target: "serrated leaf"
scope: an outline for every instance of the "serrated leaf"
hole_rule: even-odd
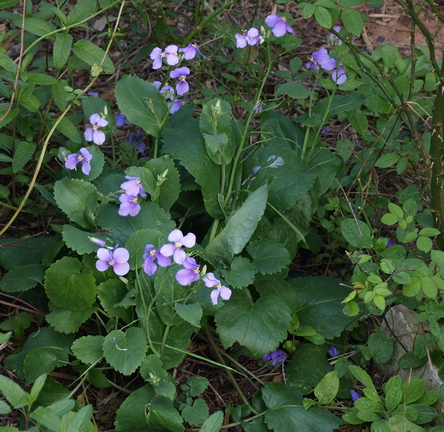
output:
[[[65,88],[68,84],[67,80],[58,80],[57,83],[56,83],[51,86],[53,99],[57,106],[60,111],[64,111],[66,108],[68,104],[68,97],[69,93],[65,90]]]
[[[2,400],[0,400],[0,415],[5,415],[11,413],[12,411],[11,407],[4,401]],[[10,427],[10,430],[7,429],[3,432],[11,432],[15,431],[19,432],[19,430],[15,428]]]
[[[115,89],[116,100],[120,110],[130,122],[139,126],[148,134],[158,138],[160,137],[161,123],[165,117],[169,109],[164,98],[153,84],[134,76],[129,75],[125,75],[117,83]]]
[[[103,358],[103,350],[104,336],[85,336],[75,340],[71,347],[73,354],[81,361],[87,364],[91,364],[95,363]]]
[[[181,413],[184,420],[192,425],[198,425],[204,422],[208,417],[209,411],[208,406],[203,399],[195,399],[192,405],[186,405]]]
[[[50,313],[46,315],[46,319],[48,323],[52,325],[55,330],[59,332],[68,334],[77,332],[82,324],[90,318],[93,313],[97,310],[97,305],[94,305],[90,308],[83,310],[77,311],[61,308],[55,306],[50,303]]]
[[[384,364],[389,362],[393,353],[393,341],[384,331],[378,330],[370,335],[368,342],[368,346],[370,353],[375,361],[379,364]]]
[[[20,408],[28,404],[28,400],[27,393],[16,383],[4,375],[0,375],[0,391],[10,404],[15,408]]]
[[[115,369],[125,375],[130,375],[138,368],[144,359],[147,348],[147,343],[144,331],[140,328],[134,327],[129,327],[125,333],[119,330],[114,330],[107,335],[103,343],[103,352],[108,363]]]
[[[115,74],[115,68],[112,62],[109,57],[104,50],[90,41],[86,39],[81,39],[74,44],[73,49],[74,54],[86,63],[91,66],[97,65],[101,65],[105,73],[110,74]]]
[[[227,285],[233,288],[239,288],[246,287],[253,283],[253,279],[255,273],[253,264],[246,258],[245,258],[239,256],[234,258],[232,262],[229,270],[224,270],[221,272]]]
[[[188,379],[187,384],[190,386],[189,393],[191,397],[196,397],[203,393],[207,388],[210,384],[208,380],[206,378],[199,376],[193,376]]]
[[[291,312],[286,301],[278,297],[273,295],[261,297],[253,304],[251,296],[247,291],[235,291],[232,296],[229,302],[224,305],[216,314],[215,319],[219,335],[224,348],[228,348],[237,342],[245,346],[251,351],[254,356],[262,356],[274,350],[286,336],[291,320]]]
[[[47,374],[41,374],[35,381],[33,385],[29,394],[29,400],[30,404],[33,404],[37,399],[45,383],[47,378]]]
[[[358,381],[359,381],[363,384],[369,389],[376,394],[377,394],[376,389],[370,376],[361,368],[357,366],[353,365],[349,365],[349,368],[352,373]]]
[[[82,137],[79,132],[78,127],[74,125],[70,118],[73,116],[68,116],[63,118],[58,122],[57,128],[61,133],[74,142],[78,144],[82,142]]]
[[[342,18],[344,26],[349,32],[356,36],[360,36],[362,32],[364,24],[363,18],[359,12],[354,9],[350,8],[343,8],[342,11]]]
[[[78,253],[80,255],[91,253],[96,253],[98,246],[89,239],[93,237],[103,240],[106,240],[107,233],[93,233],[88,231],[84,231],[70,225],[63,225],[62,230],[62,237],[67,247]]]
[[[55,262],[47,269],[46,273],[45,288],[48,298],[58,307],[74,310],[84,310],[92,307],[96,296],[96,290],[95,279],[92,274],[92,271],[87,271],[81,272],[82,268],[82,264],[78,259],[70,257],[65,257]]]
[[[72,25],[83,21],[89,17],[95,9],[96,3],[95,1],[87,0],[83,0],[78,3],[74,5],[67,17],[67,25]]]
[[[25,30],[35,35],[39,36],[46,36],[50,33],[55,32],[56,28],[52,23],[43,20],[38,18],[32,17],[28,17],[30,18],[25,18],[24,25]]]
[[[419,250],[427,253],[432,249],[433,245],[432,241],[430,238],[422,236],[419,236],[416,242],[416,244]]]
[[[258,240],[251,243],[247,246],[247,251],[253,259],[253,264],[256,271],[262,274],[271,274],[279,272],[291,262],[291,258],[289,252],[282,244],[270,239],[261,239],[263,240]]]
[[[19,141],[16,146],[15,150],[12,164],[13,172],[17,173],[22,170],[26,163],[30,160],[34,153],[36,147],[34,143],[30,143],[25,141]]]
[[[123,318],[127,322],[131,322],[132,312],[128,307],[119,306],[119,304],[125,297],[128,293],[128,290],[125,284],[119,279],[110,279],[101,283],[97,288],[98,297],[103,308],[109,315],[115,318]]]
[[[92,228],[92,219],[98,208],[98,191],[92,184],[80,179],[71,179],[66,178],[55,183],[54,190],[54,196],[58,205],[68,216],[70,220],[77,223],[85,228]]]
[[[184,431],[183,420],[176,409],[174,408],[173,401],[165,397],[160,396],[149,404],[147,407],[148,411],[146,417],[146,421],[151,430],[161,430],[175,432],[180,432]]]
[[[49,75],[44,74],[35,72],[26,72],[23,76],[24,81],[30,84],[43,85],[52,85],[56,83],[57,79]]]
[[[315,11],[315,18],[318,23],[323,27],[328,29],[331,28],[332,24],[332,18],[329,12],[326,8],[318,6]]]
[[[60,418],[50,409],[47,407],[39,406],[29,415],[32,419],[51,430],[59,430],[61,422]]]
[[[69,56],[71,49],[73,38],[69,33],[57,33],[55,36],[55,41],[53,49],[54,66],[58,71],[62,69],[65,65]]]
[[[86,405],[79,410],[74,416],[65,432],[78,432],[83,431],[88,432],[89,428],[88,427],[93,411],[92,405]]]
[[[184,320],[188,322],[192,325],[196,327],[200,328],[200,322],[203,313],[202,308],[199,303],[187,304],[175,303],[174,307],[179,316]]]
[[[200,431],[201,432],[219,432],[222,426],[223,422],[223,413],[222,411],[218,411],[214,413],[202,424]]]
[[[65,364],[69,362],[67,351],[63,348],[52,346],[44,346],[32,350],[27,353],[24,360],[24,365],[23,369],[25,374],[27,384],[35,382],[42,374],[49,374],[57,367]]]
[[[0,288],[6,292],[15,292],[26,291],[43,282],[44,276],[44,268],[39,264],[29,264],[27,265],[17,267],[5,274],[0,282]]]
[[[278,97],[284,94],[292,98],[297,99],[305,99],[313,93],[312,91],[306,89],[302,83],[298,81],[294,81],[292,82],[288,82],[284,84],[278,86],[275,94],[277,98]]]

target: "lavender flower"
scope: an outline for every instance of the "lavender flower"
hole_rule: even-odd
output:
[[[359,394],[355,391],[354,390],[350,390],[350,394],[353,401],[354,402],[355,402],[360,398]]]
[[[273,33],[276,37],[280,37],[284,35],[288,32],[294,35],[295,34],[293,29],[288,25],[287,20],[286,18],[275,14],[273,14],[266,17],[265,22],[268,26],[272,27],[272,31]]]
[[[190,60],[195,58],[196,54],[199,53],[204,59],[205,57],[201,52],[198,45],[195,43],[191,44],[191,42],[187,47],[179,49],[179,53],[184,53],[184,57],[186,60]]]
[[[82,166],[82,171],[85,175],[89,175],[91,168],[90,162],[92,158],[92,156],[86,148],[81,148],[79,153],[75,153],[68,156],[65,163],[65,167],[70,170],[77,169],[77,164],[81,162]]]
[[[125,192],[124,194],[120,195],[119,200],[121,204],[119,208],[118,213],[120,216],[135,216],[140,212],[141,208],[140,203],[139,205],[137,196],[129,195],[128,196]]]
[[[124,177],[129,181],[124,182],[119,186],[124,190],[127,195],[136,196],[140,194],[140,196],[145,197],[146,197],[146,193],[141,183],[141,181],[139,177],[127,176]]]
[[[106,138],[105,134],[99,130],[99,127],[104,127],[108,125],[108,121],[100,116],[100,115],[96,113],[90,116],[90,122],[92,127],[88,128],[84,131],[84,137],[87,142],[93,141],[96,145],[101,145],[105,142]]]
[[[128,121],[126,119],[123,113],[120,112],[114,115],[114,116],[116,123],[116,127],[129,126],[133,125]]]
[[[162,61],[164,57],[168,65],[174,66],[179,62],[179,58],[177,55],[178,47],[175,45],[168,45],[163,52],[159,47],[154,48],[150,54],[150,58],[154,61],[152,68],[154,69],[158,69],[162,67]]]
[[[185,237],[180,230],[176,229],[169,234],[168,239],[173,244],[167,244],[162,246],[160,250],[161,254],[168,257],[172,255],[174,260],[177,264],[182,265],[187,256],[184,250],[180,249],[183,246],[190,248],[194,246],[196,242],[196,236],[192,233],[188,233]]]
[[[263,37],[262,37],[257,29],[253,27],[246,32],[245,31],[241,34],[237,33],[235,36],[236,40],[236,47],[238,48],[242,48],[246,47],[247,44],[251,46],[253,46],[259,44],[263,41]]]
[[[145,248],[145,252],[143,256],[144,262],[143,266],[143,270],[150,276],[156,272],[158,265],[162,267],[166,267],[170,265],[171,261],[169,257],[166,257],[160,253],[160,250],[155,248],[153,244],[148,244]],[[155,257],[157,260],[157,265],[154,261]]]
[[[230,289],[222,285],[220,281],[216,279],[213,273],[208,273],[207,276],[203,280],[207,287],[217,287],[211,293],[210,295],[213,305],[217,305],[219,296],[224,300],[229,300],[231,296],[232,292]]]
[[[200,279],[200,265],[197,264],[194,258],[190,257],[186,257],[182,263],[185,268],[180,270],[176,274],[176,279],[179,284],[184,286],[188,285]]]
[[[387,241],[386,248],[387,248],[391,247],[395,245],[395,242],[394,241],[390,239],[390,240]]]
[[[330,33],[329,38],[330,42],[333,44],[337,45],[341,45],[342,43],[341,39],[339,37],[332,33]],[[336,26],[332,28],[338,33],[340,32],[341,28],[340,26]]]
[[[88,237],[88,239],[97,245],[101,247],[105,247],[106,245],[106,241],[93,237]]]
[[[327,71],[331,71],[335,68],[337,64],[336,60],[330,57],[327,49],[323,48],[316,52],[313,52],[309,62],[305,65],[307,69],[311,68],[317,70],[321,68]]]
[[[170,77],[173,78],[178,78],[179,80],[177,84],[176,85],[176,91],[179,96],[183,95],[189,91],[189,85],[186,80],[186,76],[190,74],[190,69],[187,67],[180,67],[170,72]]]
[[[143,153],[146,147],[146,143],[143,141],[145,137],[145,135],[141,129],[137,129],[135,130],[130,133],[128,142],[138,151],[142,153]]]
[[[332,78],[335,83],[339,85],[345,83],[348,78],[343,67],[341,66],[340,65],[337,69],[333,70],[332,74]]]
[[[124,248],[118,248],[113,251],[105,248],[100,248],[97,252],[97,256],[99,259],[96,263],[97,270],[102,271],[106,271],[109,267],[113,267],[113,272],[119,276],[122,276],[128,273],[130,269],[128,262],[129,256],[129,252]]]
[[[263,357],[263,361],[271,361],[271,366],[276,366],[280,363],[284,362],[288,357],[288,355],[285,351],[281,350],[277,350],[268,354],[267,354]]]
[[[335,357],[340,354],[340,351],[337,349],[332,345],[330,345],[329,348],[328,352],[331,357]]]
[[[167,104],[170,108],[170,113],[173,114],[177,111],[185,104],[182,100],[183,99],[177,99],[173,101],[175,102],[168,102]]]

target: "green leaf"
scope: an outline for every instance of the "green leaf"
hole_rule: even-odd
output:
[[[301,325],[305,325],[313,327],[317,332],[327,339],[331,340],[336,337],[339,337],[343,330],[352,324],[356,318],[345,316],[342,312],[343,307],[342,301],[349,293],[349,289],[341,285],[342,280],[325,277],[300,277],[289,280],[290,285],[298,294],[296,309],[292,312],[297,314]]]
[[[184,320],[188,322],[192,325],[196,327],[200,328],[200,322],[203,313],[202,308],[199,303],[188,304],[174,303],[174,307],[179,316]]]
[[[2,400],[0,400],[0,415],[3,415],[10,414],[12,411],[11,407],[4,401]],[[7,431],[15,432],[15,431],[19,432],[19,430],[15,428],[11,427],[8,429],[4,429],[0,427],[0,431],[9,432]]]
[[[111,60],[104,50],[92,42],[86,39],[81,39],[74,44],[73,49],[74,54],[86,63],[91,66],[97,65],[101,65],[105,73],[110,74],[115,74],[115,68]]]
[[[192,405],[186,405],[181,413],[184,420],[192,425],[198,425],[204,422],[208,417],[209,411],[208,406],[203,399],[195,399]]]
[[[15,292],[26,291],[42,283],[44,276],[44,268],[39,264],[30,264],[17,267],[5,274],[0,282],[0,288],[6,292]]]
[[[74,417],[70,422],[69,426],[66,430],[66,432],[89,432],[91,429],[87,426],[90,424],[90,420],[93,412],[93,405],[86,405],[77,412]],[[93,430],[96,428],[94,426]]]
[[[363,111],[359,109],[354,109],[356,110],[348,111],[347,113],[347,117],[350,122],[352,126],[359,134],[365,134],[368,128],[368,120],[366,115]]]
[[[87,19],[91,15],[94,10],[96,5],[96,1],[87,0],[83,0],[76,4],[75,4],[67,17],[67,25],[72,25],[78,23]]]
[[[60,79],[56,83],[51,86],[53,99],[60,111],[64,111],[66,108],[68,104],[68,98],[69,94],[65,89],[65,88],[68,84],[67,80]]]
[[[342,11],[342,20],[345,28],[351,33],[356,36],[360,36],[362,32],[364,26],[364,22],[362,16],[359,12],[354,9],[348,8],[343,8]]]
[[[85,336],[75,340],[71,348],[72,352],[78,359],[84,363],[89,364],[93,364],[99,361],[103,358],[103,352],[104,336],[91,336]]]
[[[131,375],[140,365],[145,356],[147,345],[146,337],[144,332],[141,328],[131,327],[126,330],[125,333],[120,330],[114,330],[106,336],[103,345],[103,349],[106,360],[113,368],[125,375]]]
[[[376,389],[370,376],[361,368],[357,366],[353,365],[349,365],[349,368],[352,373],[358,381],[365,385],[368,389],[372,390],[375,394],[377,394]]]
[[[36,148],[35,144],[24,141],[19,141],[16,146],[13,159],[12,167],[15,174],[22,170],[26,163],[30,160],[34,153]]]
[[[123,307],[118,304],[123,300],[128,293],[128,290],[125,284],[119,279],[110,279],[101,283],[97,288],[98,297],[103,308],[109,315],[115,318],[123,318],[125,322],[130,322],[132,318],[132,311],[128,308]]]
[[[421,284],[422,292],[423,290],[425,296],[432,299],[436,299],[438,292],[438,287],[435,282],[435,280],[431,277],[426,276],[421,278]]]
[[[326,8],[318,6],[317,6],[314,13],[316,21],[323,27],[328,29],[331,28],[332,24],[332,18],[329,12]]]
[[[91,253],[95,253],[99,247],[89,239],[93,237],[105,240],[105,236],[101,233],[93,233],[88,231],[84,231],[74,227],[70,225],[63,225],[62,230],[62,237],[67,247],[78,253],[80,255]]]
[[[139,126],[148,134],[158,138],[160,137],[161,127],[164,118],[169,111],[164,98],[153,84],[147,81],[131,75],[125,75],[117,83],[115,89],[116,100],[120,110],[130,122]]]
[[[59,71],[64,67],[70,54],[73,38],[69,33],[57,33],[55,36],[55,41],[53,49],[54,67]]]
[[[246,258],[245,258],[239,256],[234,258],[232,262],[229,270],[224,270],[221,272],[223,277],[225,281],[230,287],[235,288],[239,288],[246,287],[254,282],[253,281],[255,272],[254,267],[250,261]]]
[[[4,375],[0,375],[0,391],[7,400],[15,409],[20,408],[28,404],[28,396],[26,392],[17,384],[13,381]]]
[[[404,414],[398,414],[391,416],[388,420],[390,427],[391,432],[424,432],[424,428],[413,423],[406,418]]]
[[[402,383],[402,389],[404,398],[403,400],[405,404],[410,404],[416,402],[424,395],[426,388],[425,381],[420,378],[414,377],[409,380]]]
[[[430,238],[422,236],[419,236],[416,242],[416,244],[419,250],[424,252],[427,253],[432,249],[433,245],[432,241]]]
[[[74,310],[84,310],[92,307],[96,296],[96,289],[95,280],[91,270],[82,272],[82,264],[77,258],[65,257],[55,262],[47,269],[46,273],[45,288],[48,298],[58,307]]]
[[[386,224],[387,225],[393,225],[399,222],[399,218],[391,213],[387,213],[383,215],[381,219],[382,223]]]
[[[85,228],[91,228],[94,216],[98,208],[98,191],[92,184],[83,180],[66,178],[55,183],[54,190],[54,197],[59,207],[67,214],[71,221],[75,222]]]
[[[43,374],[49,374],[57,367],[67,364],[69,362],[67,351],[63,348],[51,346],[43,346],[30,351],[26,355],[24,361],[24,371],[27,384],[32,383],[38,379]]]
[[[270,239],[262,239],[250,243],[247,247],[247,251],[253,259],[253,265],[256,271],[262,274],[271,274],[279,272],[291,262],[291,258],[289,252],[282,244]]]
[[[267,185],[264,185],[249,195],[242,205],[232,216],[228,221],[224,228],[207,247],[207,252],[217,260],[222,261],[231,261],[235,254],[239,254],[243,249],[250,239],[256,228],[259,221],[264,213],[267,201],[268,191]]]
[[[51,85],[56,83],[57,79],[49,75],[44,74],[35,72],[27,72],[24,74],[22,74],[22,79],[23,77],[24,81],[30,84],[45,85]]]
[[[383,154],[375,163],[375,166],[379,168],[386,168],[390,167],[396,163],[399,159],[399,155],[395,153],[385,153],[387,154]]]
[[[53,326],[55,330],[59,332],[68,334],[77,332],[82,324],[90,318],[93,313],[97,310],[97,305],[94,305],[88,309],[77,311],[61,308],[55,306],[50,303],[50,313],[46,315],[47,322]]]
[[[130,235],[126,244],[125,247],[128,251],[130,255],[129,263],[132,269],[138,269],[142,267],[144,261],[143,257],[145,250],[146,245],[151,244],[158,245],[159,241],[163,236],[161,232],[155,229],[142,229],[144,230],[139,230]]]
[[[201,429],[200,427],[200,432],[219,432],[223,424],[223,413],[222,411],[218,411],[214,413],[203,423]]]
[[[259,298],[254,304],[252,301],[251,296],[248,291],[235,291],[232,296],[229,302],[224,305],[216,314],[215,319],[219,335],[224,348],[228,348],[237,342],[245,346],[251,351],[254,356],[262,356],[274,350],[286,336],[291,319],[291,314],[288,305],[283,299],[272,295]]]
[[[82,142],[82,138],[76,125],[75,126],[71,120],[72,115],[67,117],[65,117],[58,123],[57,128],[61,133],[71,140],[78,144]],[[55,121],[51,122],[54,123]]]
[[[151,402],[147,407],[147,413],[146,420],[148,425],[153,431],[158,430],[164,431],[179,432],[184,431],[183,420],[173,405],[173,401],[165,397],[161,396]]]
[[[318,400],[320,404],[329,404],[336,396],[338,392],[339,388],[339,377],[337,371],[333,371],[328,373],[327,373],[319,383],[314,389],[314,393]]]
[[[24,26],[25,30],[37,36],[47,36],[48,34],[56,31],[56,27],[52,24],[39,18],[31,17],[29,18],[25,18],[24,22]]]
[[[343,219],[340,225],[340,229],[342,234],[350,245],[356,248],[367,248],[372,247],[371,231],[367,224],[359,220],[351,219]]]
[[[206,378],[199,376],[194,376],[190,377],[187,382],[187,383],[190,387],[189,391],[189,395],[192,397],[196,397],[203,393],[208,387],[210,383]]]
[[[384,364],[389,362],[393,353],[393,340],[384,332],[380,330],[377,330],[369,337],[368,342],[368,346],[370,353],[375,361],[379,364]]]
[[[385,397],[385,403],[386,409],[390,411],[395,409],[402,401],[402,393],[401,388],[402,387],[398,386],[397,387],[393,387],[388,390]]]
[[[278,97],[284,94],[294,99],[304,99],[314,93],[311,91],[306,89],[302,83],[298,81],[294,81],[292,82],[288,82],[284,84],[279,85],[274,96]]]
[[[183,323],[170,329],[165,345],[167,347],[162,351],[161,360],[166,370],[176,366],[184,358],[187,353],[190,341],[190,337],[197,329],[185,321]],[[155,347],[159,349],[163,344],[162,338],[155,342]]]
[[[33,420],[51,430],[60,430],[61,420],[51,409],[47,407],[39,406],[29,415]]]
[[[275,431],[290,431],[313,432],[331,432],[344,423],[337,417],[327,410],[313,407],[306,411],[303,405],[302,397],[298,391],[280,383],[267,383],[261,391],[263,400],[268,409],[265,414],[265,422],[269,428]]]

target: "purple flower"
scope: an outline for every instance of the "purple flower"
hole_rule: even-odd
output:
[[[118,213],[120,216],[127,216],[129,215],[134,217],[135,216],[140,212],[141,208],[140,203],[139,205],[137,196],[129,195],[128,195],[124,193],[119,198],[119,202],[120,200],[121,204],[119,208]]]
[[[75,153],[68,156],[65,163],[65,168],[72,170],[77,168],[77,164],[80,162],[82,163],[82,171],[85,175],[89,175],[91,169],[90,160],[92,159],[92,155],[88,151],[86,148],[81,148],[79,154]]]
[[[392,240],[388,240],[387,245],[386,243],[386,248],[391,247],[395,245],[395,242]]]
[[[114,115],[114,116],[116,123],[116,127],[121,127],[126,125],[127,126],[131,126],[132,124],[128,121],[126,119],[123,113],[120,112]]]
[[[224,300],[229,300],[231,296],[232,291],[227,287],[222,285],[220,281],[216,279],[213,273],[208,273],[206,277],[203,280],[207,287],[217,287],[211,293],[210,295],[213,305],[217,305],[219,296]]]
[[[174,66],[179,62],[179,58],[177,55],[178,47],[175,45],[168,45],[163,52],[161,48],[157,47],[153,49],[150,55],[150,59],[154,60],[152,68],[154,69],[158,69],[162,67],[162,61],[164,57],[168,65]]]
[[[97,92],[89,92],[88,91],[87,96],[94,97],[99,97],[99,93]]]
[[[329,56],[327,49],[323,48],[317,52],[313,52],[309,62],[305,65],[307,69],[311,68],[317,70],[321,67],[327,71],[331,71],[336,67],[337,63],[334,59]]]
[[[149,276],[153,275],[156,271],[158,265],[162,267],[166,267],[170,265],[171,261],[169,257],[166,257],[160,253],[160,250],[155,248],[153,244],[148,244],[145,248],[145,252],[143,256],[144,262],[143,269]],[[155,257],[157,260],[157,265],[154,261]]]
[[[200,265],[197,264],[194,258],[190,257],[186,257],[182,264],[186,268],[179,270],[176,274],[176,279],[179,284],[184,286],[188,285],[200,279]]]
[[[260,113],[263,111],[263,106],[261,102],[262,101],[258,101],[254,107],[253,110],[253,112]]]
[[[347,78],[348,78],[343,67],[341,66],[340,65],[337,69],[333,70],[332,74],[332,78],[335,83],[339,85],[340,85],[346,82]]]
[[[278,365],[279,363],[283,362],[288,358],[288,354],[284,351],[280,350],[275,351],[265,355],[262,360],[265,362],[266,361],[271,361],[271,365],[274,366]]]
[[[340,351],[337,349],[332,345],[330,345],[329,348],[328,352],[331,357],[335,357],[340,354]]]
[[[113,251],[105,248],[100,248],[97,252],[97,256],[99,259],[96,263],[97,270],[102,271],[106,271],[109,267],[113,267],[113,270],[117,275],[122,276],[128,273],[130,269],[128,262],[129,256],[129,252],[124,248],[118,248]]]
[[[177,84],[176,85],[176,91],[179,96],[183,95],[189,91],[189,85],[186,80],[186,76],[190,74],[190,69],[187,67],[180,67],[170,72],[170,77],[173,78],[178,78],[179,80]]]
[[[341,39],[339,37],[332,33],[330,33],[329,38],[330,42],[333,44],[341,45],[342,43]],[[332,28],[338,33],[340,32],[341,28],[340,26],[336,26]]]
[[[353,401],[354,402],[360,398],[359,394],[355,391],[354,390],[350,390],[350,394]]]
[[[106,245],[106,241],[93,237],[88,237],[88,239],[97,245],[101,247],[105,247]]]
[[[321,134],[324,134],[330,132],[330,128],[324,128],[321,130]]]
[[[168,102],[167,104],[170,108],[170,113],[173,114],[177,111],[185,104],[182,100],[183,99],[177,99],[173,102]]]
[[[185,237],[180,230],[176,229],[169,234],[168,239],[173,244],[167,244],[161,247],[160,252],[163,255],[168,257],[173,256],[174,261],[178,264],[182,265],[187,256],[184,250],[180,249],[183,246],[190,248],[194,246],[196,242],[196,236],[192,233],[188,233]]]
[[[273,33],[276,37],[280,37],[284,35],[288,32],[294,35],[295,34],[293,29],[288,25],[286,18],[275,14],[273,14],[266,17],[265,22],[268,26],[272,27],[272,31]]]
[[[125,177],[128,181],[124,182],[119,186],[124,190],[127,195],[136,196],[140,194],[142,197],[146,197],[146,194],[142,185],[139,177],[125,176]]]
[[[96,113],[90,116],[90,122],[92,127],[88,128],[84,131],[84,137],[87,142],[93,141],[96,145],[101,145],[105,142],[106,138],[105,134],[101,131],[97,129],[100,127],[104,127],[108,125],[108,121],[100,116],[100,115]]]
[[[201,52],[197,44],[196,43],[192,44],[190,43],[187,47],[179,49],[179,52],[184,53],[184,57],[186,60],[190,60],[195,58],[196,54],[199,53],[204,59],[205,57]]]
[[[135,130],[130,133],[128,142],[138,151],[142,153],[143,153],[146,147],[146,145],[144,141],[145,136],[142,130],[141,129],[137,129]]]
[[[257,29],[253,27],[246,32],[245,31],[241,34],[237,33],[235,36],[236,40],[236,47],[238,48],[242,48],[246,47],[247,44],[251,46],[253,46],[259,44],[263,41],[263,37],[262,37]]]

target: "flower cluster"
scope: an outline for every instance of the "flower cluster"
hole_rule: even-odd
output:
[[[146,193],[141,183],[140,178],[136,177],[128,176],[124,176],[128,181],[122,183],[120,187],[124,190],[124,193],[118,198],[121,203],[118,213],[121,216],[135,216],[141,211],[141,207],[138,201],[138,194],[142,197],[146,197]]]
[[[332,78],[335,83],[339,85],[344,83],[347,79],[347,76],[343,67],[339,65],[337,61],[329,56],[327,49],[323,48],[316,52],[313,52],[309,62],[305,65],[307,69],[311,69],[318,70],[321,68],[326,71],[332,71]]]
[[[242,34],[237,33],[235,36],[236,40],[236,47],[239,48],[243,48],[247,46],[247,44],[251,46],[257,45],[261,44],[264,40],[263,36],[259,34],[259,30],[253,27],[247,31],[243,31]]]
[[[82,163],[82,171],[85,175],[89,175],[91,168],[90,161],[92,160],[92,156],[89,151],[85,148],[81,148],[78,153],[70,154],[66,159],[65,163],[65,167],[70,170],[76,170],[78,163]]]
[[[266,17],[265,22],[269,27],[272,27],[272,33],[277,37],[283,36],[288,33],[295,35],[294,31],[289,25],[286,18],[275,14],[273,14]]]

